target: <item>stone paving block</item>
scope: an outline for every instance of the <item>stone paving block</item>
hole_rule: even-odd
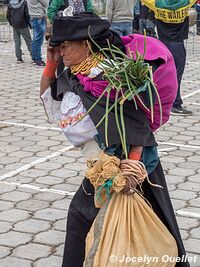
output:
[[[35,182],[40,184],[41,182],[41,184],[52,185],[59,184],[64,182],[64,179],[62,178],[57,177],[53,176],[44,176],[46,177],[42,177],[35,179]]]
[[[189,205],[195,207],[200,207],[200,197],[195,198],[197,199],[192,199],[189,201]]]
[[[198,182],[196,183],[200,182],[200,175],[199,174],[192,176],[188,177],[188,181],[194,182]]]
[[[77,185],[75,185],[63,183],[64,184],[58,184],[50,187],[53,189],[66,191],[71,192],[76,192],[78,190],[79,186]]]
[[[49,221],[50,221],[54,222],[53,221],[66,218],[66,211],[57,209],[49,208],[41,210],[35,212],[33,218],[38,219]]]
[[[189,233],[191,238],[200,239],[200,224],[199,227],[191,229]],[[199,252],[200,254],[200,251]]]
[[[183,157],[171,156],[169,153],[169,155],[162,157],[162,161],[175,164],[183,162],[185,162],[185,159]]]
[[[8,210],[9,209],[13,208],[14,204],[14,203],[6,201],[1,201],[0,199],[0,211]]]
[[[35,169],[39,169],[48,171],[55,170],[62,168],[63,166],[62,164],[49,162],[43,162],[45,163],[37,164],[35,167]]]
[[[184,169],[184,170],[187,169],[192,169],[194,171],[198,170],[200,168],[199,163],[195,162],[185,162],[177,164],[178,167]]]
[[[189,230],[191,229],[199,226],[199,223],[197,219],[190,218],[177,216],[176,219],[177,217],[178,224],[180,228],[180,229],[185,230]]]
[[[6,165],[11,163],[15,163],[19,161],[19,159],[13,157],[9,157],[7,156],[5,157],[1,157],[0,160],[0,164]]]
[[[25,147],[22,149],[23,151],[34,152],[44,151],[48,148],[42,146],[36,145],[32,146],[28,147],[30,146]],[[37,153],[35,154],[38,156],[39,156]]]
[[[197,197],[197,193],[192,191],[181,190],[177,189],[178,190],[175,190],[171,192],[170,193],[171,198],[183,200],[187,201],[191,199],[193,199]]]
[[[182,183],[178,184],[178,188],[183,190],[187,190],[196,192],[200,192],[200,183],[195,183],[187,181],[187,182]]]
[[[12,230],[12,223],[4,222],[0,221],[0,233],[5,233],[9,231],[11,228]]]
[[[47,146],[45,147],[59,146],[60,144],[60,142],[58,141],[49,140],[45,140],[43,141],[38,141],[36,144],[39,146]]]
[[[61,163],[63,165],[71,163],[75,163],[77,160],[77,158],[72,157],[73,155],[73,151],[72,154],[70,157],[65,157],[67,156],[63,155],[59,157],[52,159],[52,162],[59,163]]]
[[[185,156],[184,157],[187,157],[195,155],[194,154],[194,152],[190,150],[191,151],[187,151],[184,147],[185,151],[184,149],[184,154],[183,153],[183,150],[180,150],[180,148],[174,151],[171,151],[170,154],[175,156],[182,157],[184,156],[183,155]]]
[[[69,164],[65,164],[64,168],[67,169],[81,171],[82,170],[86,170],[86,164],[80,163],[71,163]]]
[[[19,246],[13,250],[13,256],[24,259],[26,259],[34,261],[40,258],[44,258],[48,257],[51,253],[51,248],[48,246],[42,245],[40,244],[30,243],[25,245]]]
[[[71,170],[62,168],[62,169],[50,171],[49,174],[53,176],[64,178],[75,176],[77,176],[78,172],[74,170]]]
[[[15,224],[13,230],[21,232],[36,234],[37,233],[49,230],[51,228],[51,224],[49,222],[40,220],[32,219],[27,219],[29,220],[21,221]]]
[[[169,175],[165,175],[165,178],[168,184],[175,184],[176,185],[182,182],[184,182],[185,178],[183,176]]]
[[[77,158],[82,157],[81,153],[78,149],[74,149],[70,151],[66,151],[64,154],[64,156],[69,157]]]
[[[8,156],[12,157],[21,158],[29,157],[33,156],[33,153],[31,152],[22,151],[20,150],[21,151],[16,151],[8,154]]]
[[[196,174],[194,173],[196,172],[192,169],[186,168],[188,169],[182,168],[173,168],[175,169],[170,169],[168,173],[173,175],[182,176],[188,176]]]
[[[21,177],[22,176],[36,178],[48,175],[48,172],[43,170],[40,170],[32,168],[33,169],[28,169],[30,170],[20,172]]]
[[[185,239],[189,238],[189,234],[188,231],[182,229],[181,231],[180,229],[181,236],[183,240],[187,240]]]
[[[58,267],[62,265],[62,257],[56,256],[50,256],[50,257],[42,259],[41,259],[37,261],[33,264],[33,267],[44,267],[48,266],[49,267]]]
[[[4,267],[1,265],[1,258],[3,258],[7,256],[11,253],[11,248],[10,247],[0,246],[0,266]]]
[[[177,141],[175,140],[183,141],[184,145],[187,141],[190,141],[194,139],[194,137],[193,136],[181,135],[176,135],[178,136],[174,136],[173,135],[172,140]]]
[[[7,257],[4,259],[0,260],[0,266],[5,267],[32,267],[31,261],[17,258],[10,256],[8,257]]]
[[[64,244],[61,245],[56,248],[56,250],[55,255],[58,256],[64,257],[63,256],[64,248]]]
[[[21,138],[17,136],[10,135],[8,136],[0,137],[0,141],[2,142],[3,141],[10,142],[21,141]]]
[[[31,196],[30,194],[16,191],[11,191],[13,192],[9,192],[7,193],[1,194],[0,199],[7,201],[17,202],[29,199]]]
[[[20,245],[26,244],[26,243],[31,241],[32,237],[32,235],[27,233],[21,233],[13,231],[9,231],[9,232],[1,234],[0,235],[0,245],[5,246],[12,247],[14,248]]]
[[[193,259],[190,263],[190,267],[199,267],[200,265],[200,255],[191,253],[187,253],[187,255]]]
[[[76,185],[80,185],[82,182],[84,178],[84,176],[75,176],[73,177],[67,178],[66,181],[67,183]]]
[[[59,220],[54,223],[53,225],[53,229],[56,230],[62,231],[65,232],[66,230],[66,224],[67,220],[65,219],[61,220]]]
[[[175,170],[177,169],[175,164],[167,162],[161,160],[161,162],[162,166],[165,171],[168,170],[170,171]]]
[[[28,164],[32,162],[40,159],[40,157],[34,156],[33,157],[29,157],[21,159],[20,161],[23,165]]]
[[[17,162],[19,163],[14,163],[7,165],[4,166],[5,169],[7,173],[11,171],[15,171],[15,170],[24,166],[24,163],[23,163]]]
[[[185,243],[185,247],[188,252],[199,254],[200,242],[200,240],[198,239],[192,238],[188,238],[190,239],[185,240],[184,245]]]
[[[186,207],[187,205],[186,201],[185,200],[181,200],[172,198],[171,200],[174,208],[174,210],[178,210]]]
[[[63,198],[65,199],[54,201],[51,206],[52,208],[59,209],[68,210],[71,200],[72,199]]]
[[[29,214],[27,211],[20,210],[14,208],[4,211],[0,212],[0,221],[15,222],[17,222],[23,220],[28,219],[30,215]]]
[[[34,195],[34,199],[37,200],[47,201],[50,202],[62,199],[66,196],[62,195],[61,195],[49,192],[44,192],[40,193],[37,193]]]
[[[40,234],[35,235],[34,239],[33,241],[37,243],[46,244],[52,246],[57,246],[63,243],[64,243],[65,234],[63,232],[55,230],[49,230],[49,231],[38,233]]]

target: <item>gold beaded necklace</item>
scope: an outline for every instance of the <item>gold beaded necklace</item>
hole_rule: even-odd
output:
[[[75,75],[79,73],[83,75],[89,75],[90,73],[91,68],[94,68],[98,66],[99,62],[103,61],[105,57],[104,56],[102,53],[98,52],[94,54],[92,54],[89,56],[79,64],[78,64],[74,66],[70,67],[71,72]]]

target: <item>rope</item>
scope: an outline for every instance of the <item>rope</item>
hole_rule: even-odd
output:
[[[122,172],[122,174],[125,179],[129,179],[129,181],[134,180],[140,187],[141,189],[141,186],[144,180],[147,179],[148,183],[153,186],[163,188],[162,186],[155,184],[151,183],[151,182],[148,177],[148,174],[146,170],[145,165],[141,162],[136,160],[124,159],[126,160],[121,160],[120,168]]]

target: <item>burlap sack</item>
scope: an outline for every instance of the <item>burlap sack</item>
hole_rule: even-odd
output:
[[[178,251],[176,243],[174,238],[167,229],[144,199],[136,193],[130,196],[120,193],[114,193],[110,201],[105,203],[100,210],[86,239],[86,256],[84,264],[84,267],[125,267],[129,266],[134,267],[173,267],[177,264],[168,260],[168,256],[173,257],[178,257]]]

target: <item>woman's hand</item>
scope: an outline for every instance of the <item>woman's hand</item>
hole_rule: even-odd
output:
[[[133,194],[135,189],[136,189],[137,185],[137,182],[133,179],[131,179],[127,178],[126,180],[126,184],[121,192],[126,194],[129,195]]]
[[[60,48],[60,46],[54,47],[49,46],[49,45],[48,43],[47,50],[47,60],[57,62],[61,59]]]

